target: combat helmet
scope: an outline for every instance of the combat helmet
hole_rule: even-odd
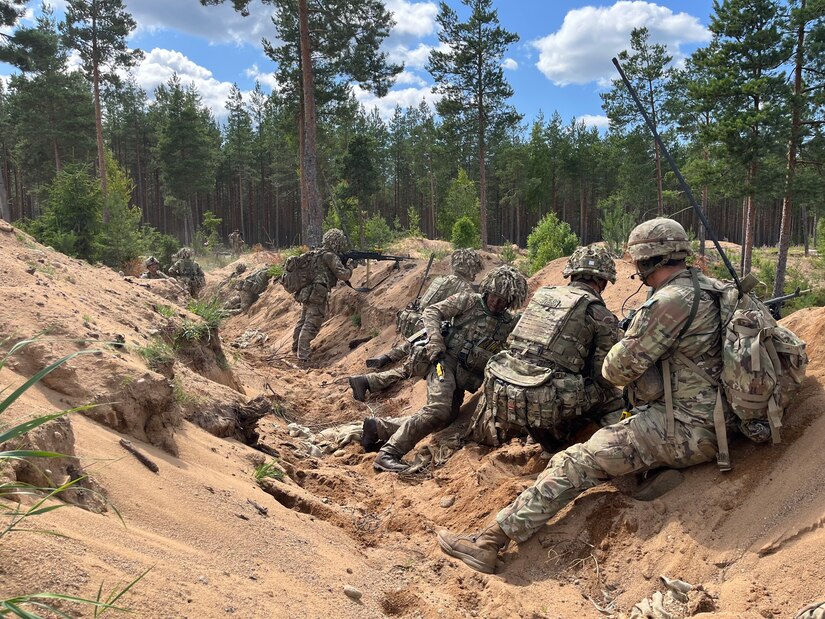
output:
[[[597,245],[589,245],[577,248],[570,257],[562,273],[564,278],[568,278],[576,274],[601,278],[615,284],[616,278],[616,270],[613,258],[604,247]]]
[[[463,248],[455,251],[451,257],[451,268],[454,273],[465,277],[471,280],[483,269],[481,258],[475,250]]]
[[[523,274],[517,269],[509,265],[503,265],[494,269],[487,274],[480,284],[479,288],[482,293],[486,293],[491,292],[500,297],[506,300],[509,307],[520,307],[525,301],[528,294],[528,286],[527,281]]]
[[[654,258],[660,258],[664,262],[671,260],[680,260],[692,254],[690,242],[682,225],[670,218],[655,218],[638,225],[631,232],[628,239],[628,250],[633,260],[637,262]]]
[[[187,260],[191,260],[194,256],[194,252],[191,248],[187,247],[183,247],[176,253],[175,257],[176,259]]]
[[[144,262],[144,266],[147,268],[153,265],[160,265],[159,261],[153,256],[149,256]]]
[[[326,248],[336,253],[340,253],[344,251],[347,245],[347,239],[345,234],[342,230],[335,228],[330,228],[323,236],[322,241],[322,245]]]

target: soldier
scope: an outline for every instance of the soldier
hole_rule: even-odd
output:
[[[406,359],[400,367],[378,373],[354,376],[348,378],[355,400],[363,401],[367,391],[375,392],[387,389],[397,382],[413,376],[414,368],[410,359],[411,343],[405,338],[402,344],[392,349],[387,353],[366,360],[367,367],[381,368],[401,359]],[[456,293],[472,291],[472,282],[483,267],[479,254],[471,249],[459,249],[452,254],[451,259],[452,275],[436,277],[420,300],[419,305],[421,310],[441,301]],[[400,313],[399,329],[406,337],[423,328],[419,312],[408,308]]]
[[[168,277],[159,270],[160,264],[158,260],[154,256],[150,256],[144,261],[144,265],[147,270],[141,274],[140,279],[168,279]]]
[[[236,288],[239,292],[240,302],[240,311],[245,312],[258,300],[260,296],[267,287],[271,278],[268,265],[254,271],[242,280],[236,281]]]
[[[623,338],[609,351],[602,368],[602,375],[616,386],[627,386],[634,406],[631,417],[597,431],[589,440],[555,454],[536,482],[496,516],[496,520],[478,535],[458,536],[442,530],[437,535],[442,550],[480,572],[494,573],[497,554],[512,540],[521,543],[529,539],[554,515],[585,490],[612,478],[659,467],[682,468],[713,460],[718,449],[713,419],[717,391],[697,369],[718,380],[722,367],[722,328],[717,300],[706,289],[720,283],[686,268],[685,258],[693,252],[683,227],[673,219],[657,218],[637,226],[629,235],[628,249],[641,279],[653,292],[633,318]],[[663,373],[673,378],[663,382]]]
[[[489,362],[485,372],[484,396],[474,418],[472,438],[478,442],[496,445],[525,430],[551,454],[588,420],[599,421],[605,414],[615,412],[617,421],[623,405],[622,392],[601,376],[602,362],[618,339],[618,320],[606,307],[601,295],[608,283],[615,283],[616,271],[613,259],[604,247],[591,245],[577,248],[563,270],[563,276],[572,280],[564,287],[545,286],[537,290],[515,329],[508,338],[507,349],[495,355]]]
[[[421,317],[429,337],[422,350],[430,364],[426,377],[428,390],[427,405],[404,422],[381,448],[373,466],[377,471],[402,472],[409,466],[400,459],[426,436],[448,425],[455,416],[463,400],[465,391],[474,392],[482,385],[485,365],[495,349],[501,348],[518,319],[507,311],[507,307],[518,307],[525,301],[528,291],[526,279],[518,270],[506,265],[493,269],[480,284],[480,293],[464,292],[452,296],[425,309]],[[451,321],[446,336],[442,334],[442,321]]]
[[[199,264],[193,260],[194,254],[193,250],[187,247],[182,247],[175,255],[176,261],[169,270],[169,275],[178,280],[194,299],[196,298],[205,285],[205,275]]]
[[[242,253],[243,241],[241,234],[238,229],[237,229],[227,236],[229,240],[233,257],[237,257]]]
[[[302,304],[301,316],[293,332],[292,351],[296,353],[299,361],[308,362],[311,351],[311,343],[320,330],[327,310],[329,294],[339,281],[348,281],[352,274],[352,270],[343,264],[338,256],[346,249],[347,241],[345,234],[340,229],[332,228],[325,233],[322,240],[322,251],[318,252],[313,262],[315,273],[312,283],[304,287],[294,295],[296,300]]]

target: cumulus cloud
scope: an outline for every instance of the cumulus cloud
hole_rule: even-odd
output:
[[[400,39],[424,37],[433,33],[435,29],[435,20],[438,10],[436,4],[431,2],[411,3],[404,0],[387,0],[385,4],[386,8],[393,16],[395,24],[390,33],[388,39],[395,41]]]
[[[600,129],[607,129],[609,126],[609,120],[607,116],[601,115],[584,114],[575,118],[575,122],[582,122],[589,127],[596,127]]]
[[[608,7],[587,6],[569,11],[558,31],[532,42],[539,52],[539,59],[535,66],[556,85],[583,84],[595,81],[606,86],[615,76],[615,70],[610,59],[619,52],[629,47],[630,33],[633,28],[644,26],[648,28],[651,42],[665,44],[676,62],[685,57],[680,48],[683,44],[707,42],[711,36],[710,32],[693,16],[683,12],[675,13],[669,8],[641,0],[622,0]]]
[[[396,85],[409,84],[415,86],[422,87],[427,85],[427,81],[420,76],[413,73],[405,70],[400,73],[396,78],[395,83]]]
[[[410,107],[416,107],[421,103],[422,99],[427,101],[432,107],[442,96],[433,93],[431,87],[398,89],[390,91],[384,98],[378,98],[373,94],[355,85],[353,89],[355,97],[369,113],[374,107],[378,109],[380,116],[386,121],[390,120],[394,113],[396,106],[400,106],[403,109]]]
[[[280,90],[280,87],[275,76],[274,72],[264,72],[260,70],[257,64],[253,64],[252,67],[245,69],[244,74],[251,79],[260,82],[262,86],[266,86],[275,91]]]
[[[258,46],[262,37],[274,39],[275,33],[271,18],[273,11],[272,5],[264,5],[258,0],[253,0],[249,6],[250,15],[245,18],[232,8],[231,1],[217,6],[203,6],[196,0],[126,0],[126,10],[130,12],[139,25],[137,31],[146,30],[152,32],[165,29],[176,30],[206,39],[215,43],[233,42],[240,45],[246,43]]]
[[[504,59],[501,65],[503,69],[510,70],[514,70],[518,69],[518,62],[512,58],[508,58],[510,57]]]
[[[224,107],[233,83],[220,81],[214,78],[211,71],[197,64],[178,51],[155,48],[145,54],[143,61],[132,70],[138,85],[151,94],[158,85],[166,83],[176,73],[179,77],[182,84],[187,85],[193,82],[201,97],[202,103],[210,109],[217,118],[222,118],[227,114]]]

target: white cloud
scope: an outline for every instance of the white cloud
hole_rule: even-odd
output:
[[[418,75],[405,70],[400,73],[396,78],[395,85],[408,84],[415,86],[422,87],[427,85],[427,81]]]
[[[207,39],[212,43],[233,42],[239,45],[248,44],[258,47],[262,37],[275,40],[275,30],[270,18],[273,13],[273,5],[264,5],[258,0],[253,0],[249,5],[250,17],[243,17],[232,8],[231,1],[217,6],[203,6],[196,0],[125,0],[126,10],[130,12],[138,24],[138,31],[143,30],[153,31],[165,29],[176,30]]]
[[[501,65],[503,69],[510,70],[514,70],[518,69],[518,62],[512,58],[508,58],[510,57],[504,59]]]
[[[609,127],[609,120],[607,116],[601,115],[584,114],[575,118],[575,122],[579,123],[580,121],[589,127],[596,127],[600,129],[605,129]]]
[[[633,28],[644,26],[648,28],[651,42],[666,44],[669,52],[677,62],[684,56],[680,49],[681,44],[706,42],[711,38],[710,32],[693,16],[686,13],[675,13],[669,8],[641,0],[622,0],[609,7],[599,7],[589,6],[569,11],[558,31],[532,42],[533,46],[539,50],[539,59],[536,65],[545,76],[557,85],[583,84],[595,81],[606,86],[616,75],[610,58],[630,46],[630,33]]]
[[[280,90],[280,86],[278,83],[274,72],[262,72],[256,64],[253,64],[252,67],[245,69],[244,74],[249,78],[259,82],[264,86],[268,86],[271,90],[276,91]]]
[[[393,116],[396,106],[406,109],[408,107],[417,107],[424,98],[432,107],[442,96],[434,94],[431,87],[411,88],[391,90],[384,98],[378,98],[373,94],[355,85],[353,89],[355,97],[369,113],[374,107],[378,109],[380,115],[386,122]]]
[[[388,39],[398,39],[407,37],[420,38],[432,34],[435,29],[435,20],[438,10],[436,4],[431,2],[411,3],[404,0],[387,0],[385,5],[387,10],[392,14],[395,24]]]
[[[197,64],[178,51],[155,48],[145,54],[143,61],[132,70],[138,85],[151,94],[158,85],[166,83],[176,73],[184,85],[194,83],[204,105],[211,109],[216,118],[222,118],[227,114],[224,107],[233,83],[220,81],[214,78],[211,71]]]
[[[411,49],[404,45],[385,46],[388,56],[389,61],[399,64],[403,63],[406,69],[422,69],[426,64],[432,47],[423,43],[419,43],[416,47]]]

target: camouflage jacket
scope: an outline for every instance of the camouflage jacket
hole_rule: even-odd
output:
[[[472,292],[471,283],[464,278],[458,275],[452,274],[453,275],[438,276],[433,280],[420,300],[419,305],[422,310],[431,305],[440,302],[453,295],[462,292]]]
[[[718,379],[722,368],[721,329],[719,308],[716,299],[706,291],[701,290],[696,314],[683,336],[678,336],[688,322],[695,294],[689,270],[682,270],[659,286],[634,316],[624,336],[609,352],[602,367],[603,376],[618,387],[627,385],[634,403],[650,403],[665,411],[662,371],[662,360],[667,357],[671,365],[671,378],[674,412],[675,418],[685,423],[713,427],[713,411],[716,400],[716,389],[708,384],[707,379],[697,375],[673,356],[678,351],[694,362],[714,379]],[[699,274],[699,280],[711,287],[713,280]]]
[[[496,316],[490,312],[481,294],[469,292],[461,292],[426,308],[422,315],[422,321],[430,340],[441,343],[447,355],[457,360],[469,358],[470,362],[460,362],[466,369],[481,378],[487,361],[492,354],[503,348],[508,336],[519,320],[508,311]],[[452,326],[446,340],[441,333],[441,321],[450,321]]]
[[[267,288],[271,277],[268,272],[268,267],[260,267],[241,280],[238,280],[235,285],[236,289],[259,295]]]
[[[169,270],[169,275],[177,278],[186,279],[201,280],[205,281],[205,276],[203,271],[199,264],[190,259],[178,259]]]
[[[168,277],[159,270],[157,272],[153,273],[149,271],[144,271],[140,276],[141,279],[168,279]]]
[[[314,283],[319,283],[325,286],[330,290],[336,286],[339,281],[348,281],[352,275],[352,270],[344,265],[337,254],[329,250],[321,250],[318,255],[315,262],[316,274],[314,279]]]

